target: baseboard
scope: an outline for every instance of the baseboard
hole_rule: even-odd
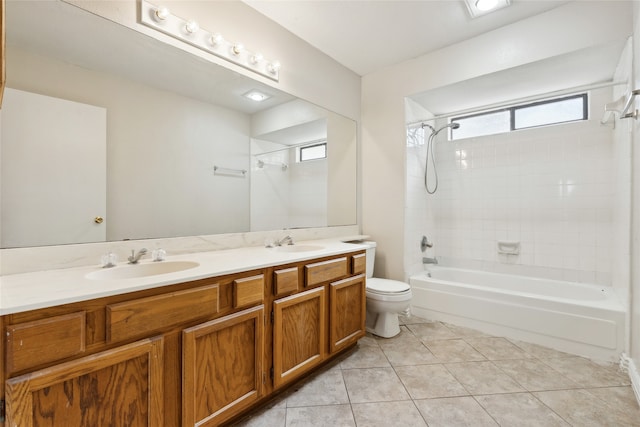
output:
[[[634,361],[634,360],[624,353],[620,356],[620,365],[621,369],[626,370],[628,374],[631,381],[632,388],[634,392],[636,399],[640,406],[640,374]]]

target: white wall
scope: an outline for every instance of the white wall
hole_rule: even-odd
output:
[[[616,187],[613,183],[613,147],[611,126],[600,125],[604,103],[611,101],[611,88],[590,92],[591,120],[447,142],[446,132],[439,133],[435,144],[439,185],[435,194],[429,196],[423,188],[425,148],[407,150],[408,179],[407,184],[407,205],[425,209],[421,214],[431,219],[423,223],[434,245],[428,256],[438,256],[441,264],[482,270],[611,285],[611,271],[613,200]],[[497,241],[520,241],[520,255],[498,254]],[[420,238],[416,235],[414,241],[408,243],[413,248]],[[435,184],[430,177],[430,189]],[[423,266],[412,266],[419,270]]]
[[[413,239],[404,244],[405,168],[405,153],[404,98],[423,91],[570,52],[583,48],[625,38],[631,33],[628,5],[622,2],[572,2],[564,6],[443,49],[363,77],[362,86],[362,114],[363,214],[362,223],[363,231],[379,242],[376,261],[376,275],[404,280],[403,252],[410,245],[414,245]]]
[[[632,175],[631,222],[631,246],[630,250],[631,262],[631,271],[630,275],[631,287],[631,310],[630,329],[631,345],[630,354],[636,369],[640,368],[640,148],[640,121],[634,120],[633,125]],[[640,88],[640,6],[639,2],[634,2],[633,70],[633,88]],[[636,396],[640,401],[640,383],[635,382],[634,385]],[[635,108],[638,108],[638,99],[636,98]],[[631,378],[640,381],[636,370],[636,378]]]

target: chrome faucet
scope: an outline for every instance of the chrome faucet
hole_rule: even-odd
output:
[[[147,248],[143,248],[139,250],[137,254],[136,255],[135,250],[131,250],[131,256],[127,257],[130,264],[137,264],[141,257],[147,253]]]
[[[438,264],[438,261],[436,257],[431,258],[429,257],[423,257],[422,260],[423,264]]]
[[[276,247],[277,246],[281,246],[285,244],[289,245],[293,245],[294,244],[293,240],[291,236],[288,235],[279,240],[277,238],[274,243]]]

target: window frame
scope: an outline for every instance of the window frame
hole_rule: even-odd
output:
[[[489,110],[461,116],[451,117],[450,123],[460,122],[460,120],[473,118],[504,112],[509,112],[509,130],[506,132],[511,132],[519,130],[530,129],[547,126],[566,123],[585,121],[589,119],[589,95],[587,91],[582,93],[546,99],[529,103],[516,105]],[[552,104],[573,99],[582,99],[582,115],[579,119],[559,121],[530,126],[518,126],[516,122],[516,111],[532,107],[548,104]],[[451,136],[451,140],[463,139],[465,138],[454,138],[455,129],[452,129]],[[498,133],[479,135],[482,136],[494,135]]]
[[[328,145],[326,140],[321,142],[317,142],[307,145],[299,146],[297,152],[297,162],[300,163],[318,160],[322,160],[327,158],[328,154]],[[302,159],[302,154],[305,149],[309,149],[314,148],[320,146],[324,146],[324,157],[317,157],[309,159]]]

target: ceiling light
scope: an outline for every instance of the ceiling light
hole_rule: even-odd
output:
[[[156,18],[161,21],[165,20],[170,16],[170,12],[168,8],[163,6],[161,6],[156,9],[155,14]]]
[[[199,25],[196,21],[192,20],[190,20],[186,23],[185,27],[186,31],[191,34],[192,34],[198,31],[199,29]]]
[[[472,18],[478,17],[505,7],[509,6],[512,0],[465,0],[466,5],[470,14]]]
[[[498,5],[498,0],[477,0],[475,3],[476,8],[481,11],[488,11],[493,9],[497,7]]]
[[[210,41],[211,45],[216,46],[221,44],[224,40],[224,39],[220,33],[216,33],[212,35],[211,34]]]
[[[154,5],[146,0],[138,0],[140,7],[139,19],[142,24],[168,35],[217,57],[278,82],[281,67],[279,62],[265,58],[262,53],[248,50],[239,42],[234,43],[226,40],[218,32],[211,32],[200,27],[195,19],[187,20],[171,13],[167,7]]]
[[[268,72],[272,74],[277,74],[281,67],[281,66],[280,62],[276,60],[271,63],[268,64],[267,67]]]
[[[252,100],[253,101],[260,102],[265,101],[265,100],[270,98],[271,96],[269,95],[256,90],[252,90],[242,95],[245,97]]]
[[[239,55],[244,49],[244,47],[242,43],[237,43],[233,45],[232,49],[232,53],[235,55]]]

